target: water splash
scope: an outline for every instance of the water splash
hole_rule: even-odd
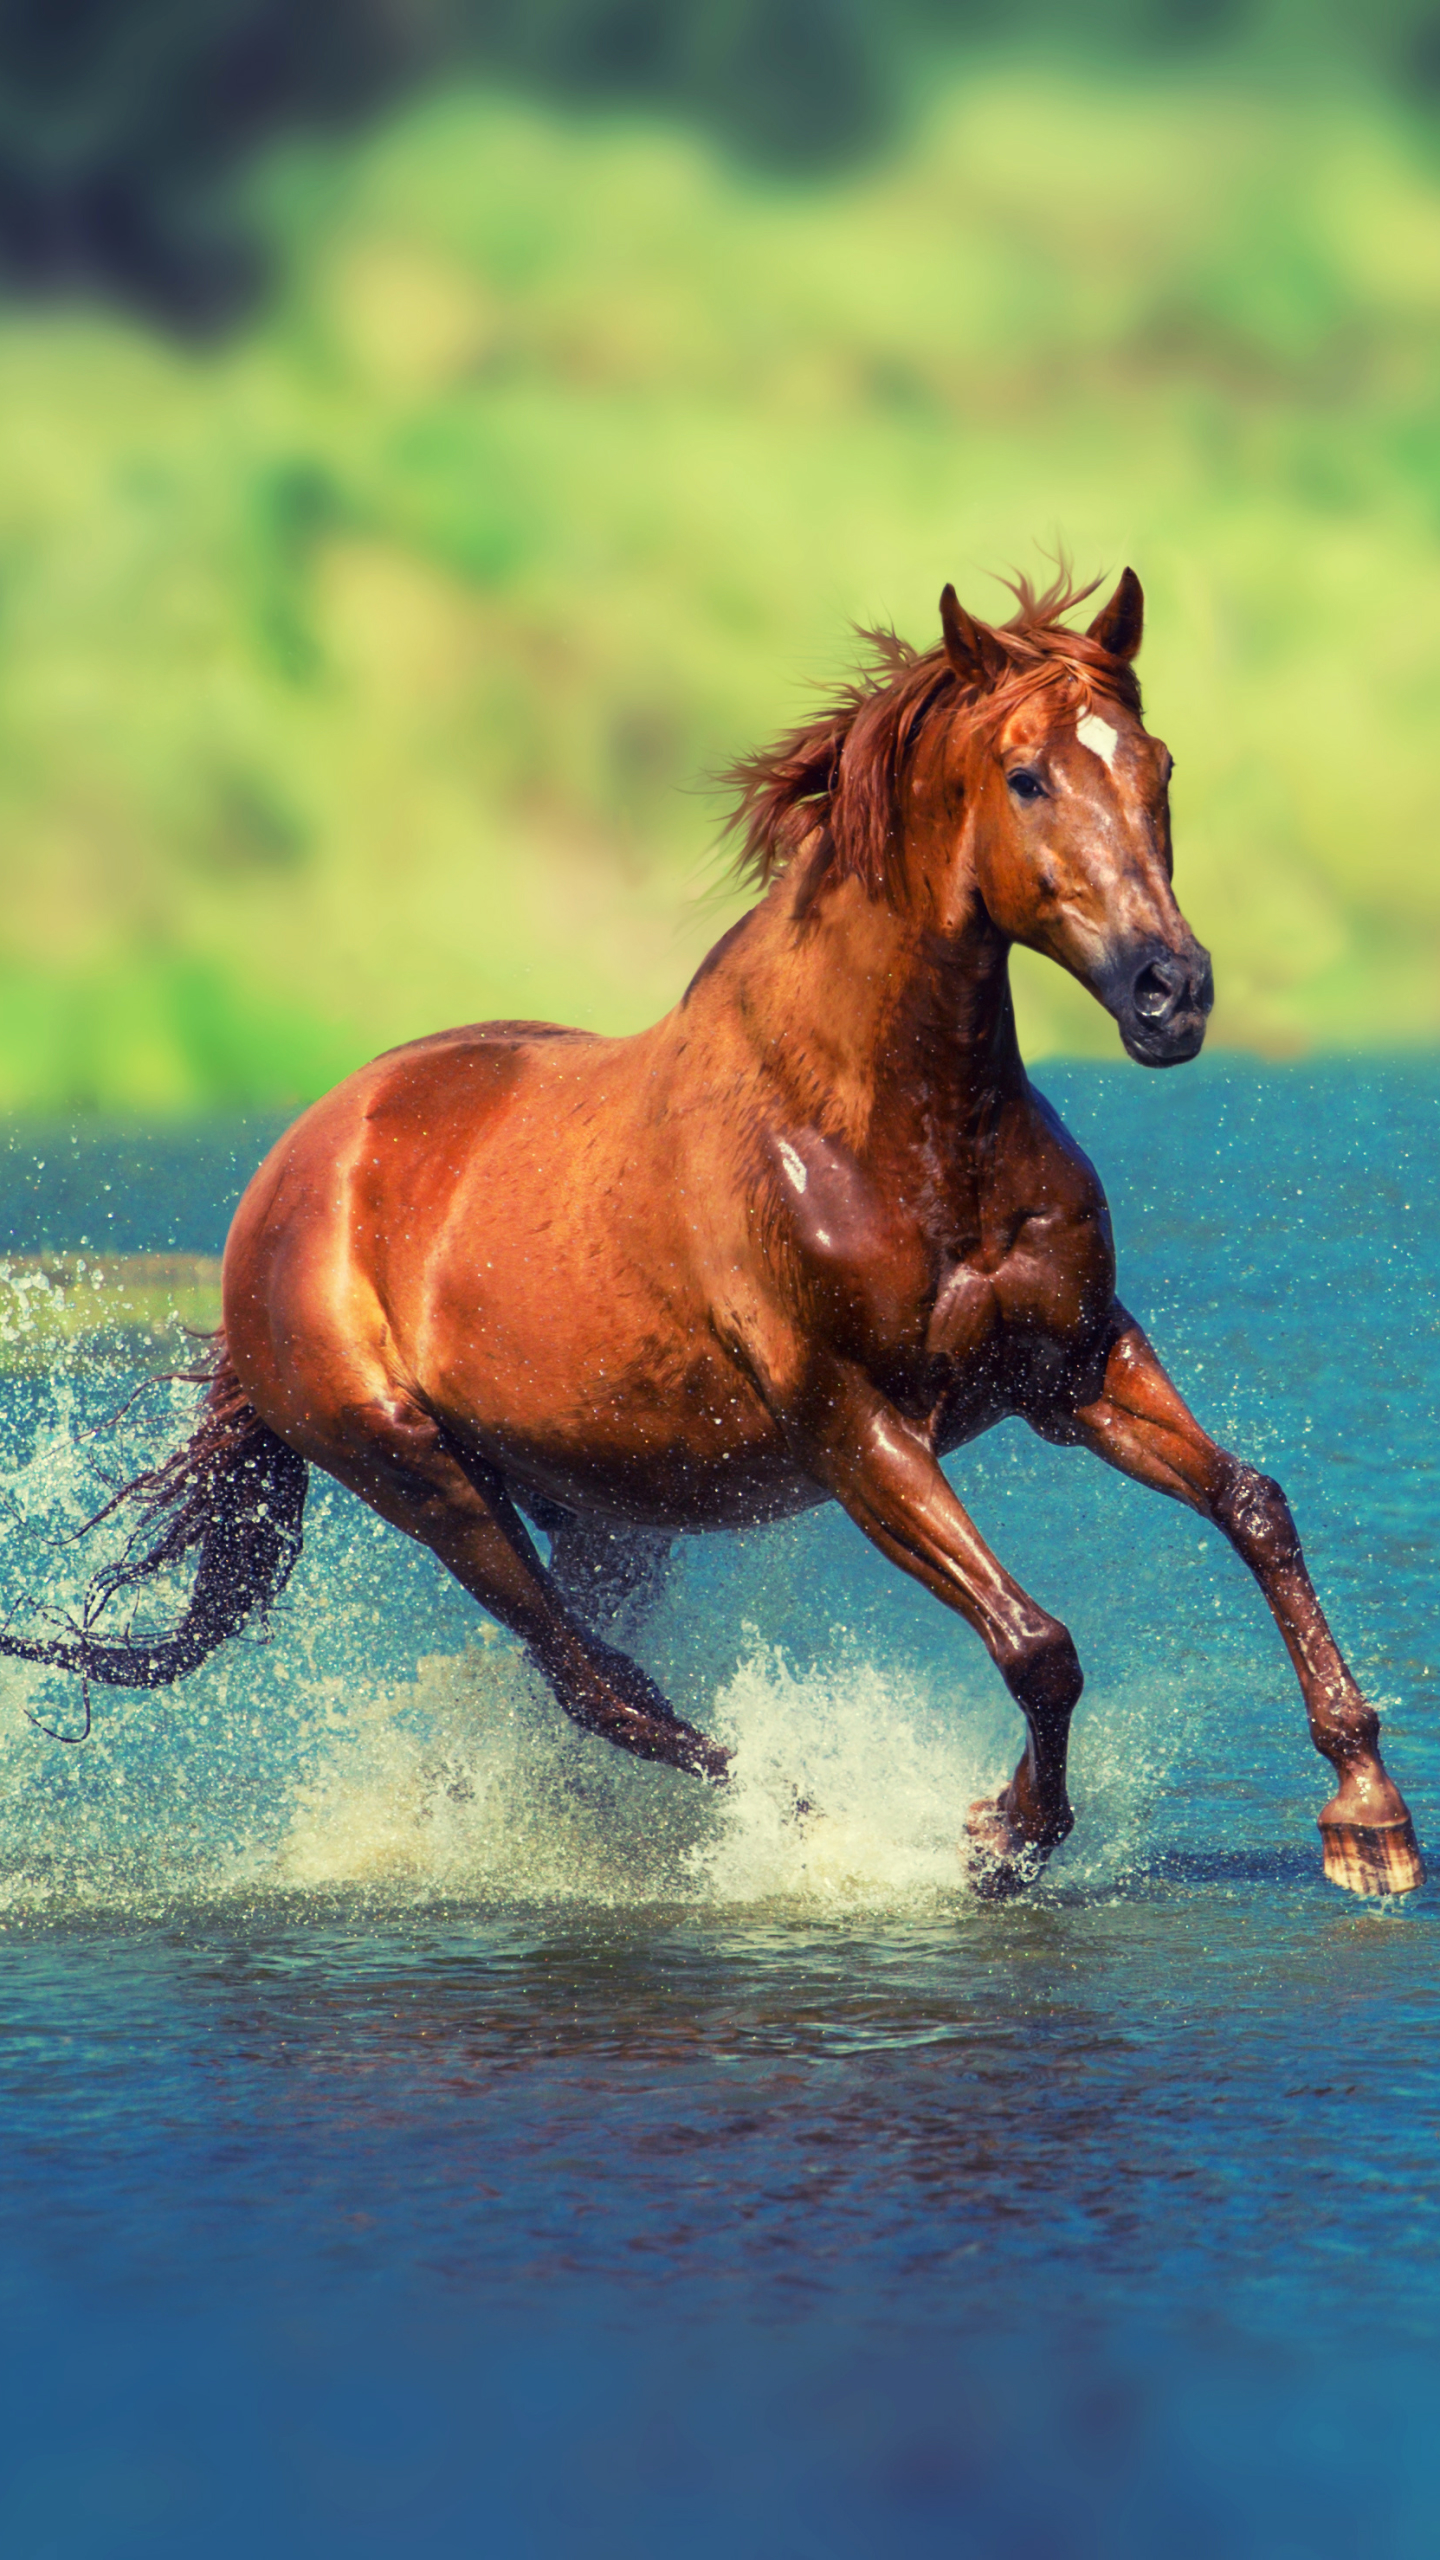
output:
[[[732,1783],[721,1792],[631,1759],[569,1725],[521,1654],[423,1555],[320,1477],[313,1484],[306,1553],[268,1642],[233,1643],[193,1680],[143,1701],[105,1692],[92,1741],[72,1751],[28,1721],[74,1730],[77,1685],[11,1663],[0,1667],[0,1912],[14,1923],[77,1912],[145,1913],[243,1898],[633,1908],[664,1906],[825,1914],[961,1910],[970,1895],[964,1821],[971,1801],[1003,1784],[1021,1743],[1020,1722],[970,1637],[880,1564],[836,1513],[761,1535],[682,1541],[679,1570],[639,1650],[680,1708],[733,1749]],[[77,1534],[115,1476],[132,1473],[188,1427],[194,1388],[156,1380],[113,1437],[89,1435],[134,1383],[134,1370],[76,1340],[42,1373],[15,1376],[7,1405],[10,1465],[0,1509],[0,1576],[7,1602],[29,1624],[38,1594],[52,1611],[73,1611],[98,1558]],[[1155,1817],[1194,1746],[1192,1678],[1178,1662],[1090,1693],[1077,1726],[1073,1785],[1082,1821],[1038,1891],[1108,1893],[1155,1857]]]
[[[813,1914],[946,1911],[970,1897],[963,1817],[975,1796],[993,1790],[1014,1756],[1014,1720],[1001,1704],[962,1706],[895,1668],[858,1659],[800,1673],[775,1646],[755,1640],[717,1696],[709,1723],[734,1750],[732,1782],[722,1792],[633,1760],[569,1726],[519,1652],[501,1637],[422,1659],[411,1681],[365,1689],[276,1660],[262,1697],[252,1662],[215,1679],[191,1721],[133,1711],[100,1728],[85,1753],[64,1755],[9,1713],[0,1727],[0,1784],[8,1801],[0,1908],[10,1916],[263,1898],[357,1897],[370,1905],[676,1906]],[[1087,1756],[1090,1821],[1055,1864],[1043,1891],[1109,1886],[1144,1854],[1147,1772],[1121,1720]],[[23,1667],[0,1683],[0,1708],[19,1704]]]
[[[775,1648],[756,1642],[716,1698],[709,1722],[735,1752],[730,1785],[714,1792],[632,1760],[566,1726],[524,1660],[503,1642],[425,1661],[408,1689],[335,1712],[330,1744],[296,1794],[290,1823],[266,1870],[281,1885],[310,1889],[360,1883],[394,1893],[597,1903],[699,1902],[711,1907],[802,1904],[831,1909],[944,1900],[965,1892],[962,1814],[988,1774],[979,1735],[944,1722],[914,1685],[869,1663],[798,1675]]]

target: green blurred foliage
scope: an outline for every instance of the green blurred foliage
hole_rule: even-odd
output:
[[[1151,599],[1144,667],[1152,721],[1175,749],[1179,889],[1218,966],[1217,1037],[1260,1047],[1432,1038],[1440,1028],[1440,891],[1430,710],[1440,673],[1440,187],[1430,132],[1375,86],[1050,62],[1043,48],[935,84],[901,150],[804,185],[756,172],[652,112],[573,112],[473,90],[424,97],[369,136],[293,147],[266,162],[251,217],[273,242],[282,288],[249,331],[202,352],[113,317],[10,311],[0,328],[0,1102],[146,1108],[301,1097],[376,1048],[456,1019],[527,1013],[627,1029],[655,1016],[735,909],[711,856],[717,810],[696,779],[797,716],[806,681],[844,668],[848,622],[883,617],[928,642],[946,576],[982,612],[1008,609],[986,576],[1064,538],[1086,570],[1135,562]],[[1021,957],[1021,998],[1030,1048],[1114,1049],[1113,1027],[1060,973]]]
[[[0,0],[0,275],[31,294],[98,290],[191,334],[222,332],[259,294],[267,273],[263,236],[247,217],[241,179],[254,154],[281,133],[347,127],[383,111],[409,88],[461,76],[498,77],[526,95],[594,105],[644,105],[687,120],[739,159],[794,176],[875,150],[903,130],[914,105],[959,68],[1007,49],[1056,67],[1098,60],[1124,68],[1226,59],[1292,86],[1354,74],[1422,95],[1440,90],[1440,0],[1247,0],[1001,0],[303,0]]]

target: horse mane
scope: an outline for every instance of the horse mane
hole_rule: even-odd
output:
[[[949,662],[943,643],[918,652],[891,629],[856,627],[865,657],[858,672],[819,716],[730,767],[719,779],[739,794],[723,832],[741,838],[734,866],[738,877],[764,888],[809,846],[816,879],[857,877],[871,896],[894,896],[898,842],[898,797],[907,763],[930,713],[943,702],[997,728],[1020,699],[1051,684],[1069,682],[1084,696],[1108,695],[1139,715],[1141,693],[1131,665],[1061,619],[1095,592],[1100,579],[1076,586],[1063,560],[1054,581],[1040,591],[1023,574],[1004,581],[1016,599],[1016,612],[1004,626],[983,626],[1004,660],[1000,674],[966,687]]]

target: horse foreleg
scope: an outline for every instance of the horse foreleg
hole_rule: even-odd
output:
[[[582,1625],[547,1571],[498,1474],[456,1446],[424,1410],[399,1395],[354,1403],[337,1419],[339,1427],[308,1440],[305,1450],[403,1532],[429,1547],[482,1606],[523,1641],[566,1713],[578,1724],[643,1759],[659,1761],[720,1781],[730,1754],[677,1716],[649,1675]]]
[[[858,1370],[837,1362],[819,1374],[812,1362],[803,1390],[788,1407],[775,1398],[789,1441],[813,1477],[835,1496],[874,1546],[968,1623],[982,1639],[1026,1721],[1028,1742],[1010,1784],[996,1797],[972,1805],[967,1827],[979,1853],[977,1876],[983,1892],[1012,1892],[1029,1880],[1074,1826],[1066,1780],[1069,1727],[1084,1681],[1069,1630],[1032,1600],[992,1554],[951,1488],[927,1442]]]
[[[1049,1418],[1039,1426],[1047,1437],[1081,1443],[1134,1479],[1186,1503],[1222,1531],[1255,1577],[1275,1618],[1300,1682],[1314,1745],[1336,1770],[1338,1789],[1319,1817],[1327,1878],[1358,1893],[1401,1893],[1423,1882],[1424,1873],[1408,1808],[1380,1758],[1378,1718],[1361,1693],[1333,1637],[1313,1588],[1282,1487],[1211,1441],[1191,1415],[1139,1327],[1128,1319],[1109,1353],[1101,1396],[1072,1414]]]

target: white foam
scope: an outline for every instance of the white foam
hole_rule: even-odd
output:
[[[726,1906],[796,1900],[830,1906],[964,1891],[960,1838],[964,1811],[984,1774],[972,1740],[941,1736],[921,1700],[901,1694],[872,1666],[801,1679],[764,1649],[744,1661],[706,1721],[736,1752],[731,1782],[722,1792],[631,1759],[568,1725],[516,1651],[502,1641],[422,1663],[415,1682],[384,1697],[333,1704],[329,1741],[295,1797],[279,1848],[248,1865],[248,1881],[304,1890],[357,1885],[392,1893],[619,1904],[684,1901]]]
[[[407,1899],[454,1895],[467,1900],[830,1912],[946,1908],[969,1898],[963,1821],[971,1801],[1002,1783],[1018,1749],[1018,1721],[1002,1701],[975,1705],[932,1699],[914,1679],[868,1661],[800,1673],[756,1640],[718,1697],[706,1724],[734,1750],[731,1781],[722,1791],[638,1762],[569,1727],[523,1659],[504,1642],[425,1662],[409,1688],[335,1712],[329,1748],[295,1798],[279,1849],[248,1868],[249,1882],[303,1890],[358,1886]],[[1051,1872],[1095,1883],[1115,1876],[1143,1852],[1147,1771],[1122,1718],[1089,1753],[1091,1796],[1099,1779],[1106,1800],[1100,1825]]]
[[[303,1558],[266,1643],[232,1642],[189,1682],[142,1699],[97,1689],[93,1738],[76,1751],[35,1731],[27,1712],[72,1732],[83,1706],[78,1683],[0,1661],[0,1911],[18,1919],[66,1909],[147,1910],[248,1896],[350,1895],[416,1907],[447,1898],[495,1907],[548,1903],[814,1914],[961,1909],[969,1893],[964,1824],[970,1801],[1002,1785],[1022,1740],[1019,1720],[977,1647],[937,1616],[933,1654],[895,1661],[860,1648],[837,1620],[850,1591],[844,1537],[828,1553],[800,1531],[693,1546],[642,1650],[687,1713],[733,1749],[731,1784],[722,1790],[634,1760],[571,1726],[512,1641],[475,1618],[476,1636],[387,1681],[370,1666],[418,1610],[464,1611],[451,1587],[362,1507],[316,1478]],[[22,1624],[36,1624],[38,1603],[72,1614],[115,1528],[78,1543],[69,1535],[97,1506],[96,1453],[118,1479],[182,1434],[195,1391],[165,1386],[121,1433],[87,1445],[83,1421],[119,1401],[114,1376],[88,1383],[62,1361],[35,1390],[0,1514],[0,1568]],[[1103,1886],[1151,1850],[1148,1812],[1156,1776],[1137,1745],[1155,1732],[1153,1695],[1125,1710],[1086,1699],[1075,1762],[1083,1823],[1039,1890]],[[736,1603],[759,1608],[766,1631],[746,1630],[736,1665]],[[803,1633],[808,1666],[798,1668],[775,1638],[790,1623]],[[159,1617],[178,1615],[187,1575],[153,1601]],[[814,1661],[819,1599],[824,1659]]]

